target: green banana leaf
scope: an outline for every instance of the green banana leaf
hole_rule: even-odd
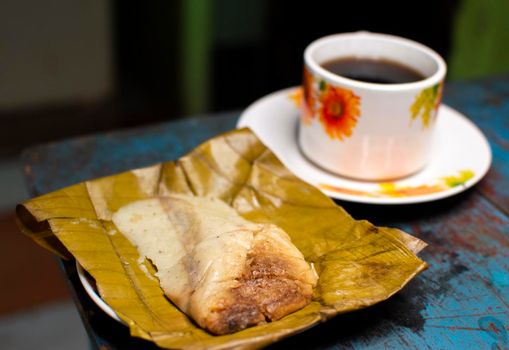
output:
[[[164,163],[82,183],[32,199],[17,206],[18,223],[22,231],[43,247],[66,259],[75,258],[95,279],[100,295],[129,327],[132,335],[149,340],[164,348],[200,349],[259,348],[324,321],[338,314],[360,309],[385,300],[398,291],[427,265],[417,257],[416,253],[425,247],[425,243],[397,229],[375,227],[367,221],[357,221],[317,189],[294,176],[281,163],[257,138],[248,128],[229,132],[211,139],[177,161]],[[174,306],[164,295],[149,263],[140,261],[136,248],[119,232],[111,221],[112,214],[121,207],[133,201],[170,193],[185,193],[197,196],[215,196],[221,198],[247,219],[256,222],[277,224],[286,231],[308,262],[313,263],[319,275],[319,279],[313,300],[308,306],[277,321],[250,328],[233,334],[214,336],[200,328]]]

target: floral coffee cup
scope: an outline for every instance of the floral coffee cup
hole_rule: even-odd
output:
[[[299,131],[299,145],[305,156],[320,167],[339,175],[364,180],[388,180],[402,177],[415,173],[425,166],[430,156],[437,111],[441,98],[446,69],[445,61],[432,50],[414,41],[389,35],[363,32],[332,35],[316,40],[307,47],[304,54],[303,105]],[[321,66],[326,62],[340,58],[381,60],[394,62],[418,72],[422,76],[421,80],[406,83],[384,84],[356,80],[335,74]]]

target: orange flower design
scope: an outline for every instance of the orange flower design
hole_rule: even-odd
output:
[[[353,129],[357,125],[357,120],[360,114],[360,98],[354,94],[351,90],[344,89],[327,85],[325,91],[321,94],[320,99],[321,104],[319,110],[320,120],[330,138],[343,140],[343,138],[350,137]]]
[[[364,196],[369,197],[386,198],[407,197],[418,196],[436,193],[448,190],[454,187],[461,186],[465,186],[466,183],[476,175],[471,169],[464,169],[457,172],[459,174],[442,177],[433,183],[411,186],[403,186],[393,183],[379,183],[379,190],[366,191],[341,187],[321,183],[317,185],[322,189],[350,195]]]
[[[300,86],[299,88],[297,88],[288,95],[288,96],[293,102],[297,108],[302,108],[303,102],[303,90]]]
[[[313,86],[313,82],[314,78],[310,71],[305,67],[303,71],[303,93],[304,97],[302,101],[302,116],[304,124],[309,124],[314,116],[315,101],[316,99],[315,92]]]

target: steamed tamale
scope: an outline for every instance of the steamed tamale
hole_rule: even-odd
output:
[[[18,223],[23,231],[36,242],[66,258],[74,257],[95,279],[101,297],[129,327],[131,335],[152,341],[161,348],[195,350],[258,349],[326,321],[335,315],[371,306],[394,295],[428,265],[415,255],[427,244],[399,230],[375,226],[365,221],[356,221],[323,193],[292,175],[250,130],[235,130],[208,140],[180,159],[81,183],[22,203],[17,207]],[[305,307],[278,320],[230,334],[219,336],[210,334],[186,317],[164,294],[148,260],[140,264],[140,253],[111,221],[112,215],[124,206],[137,201],[177,193],[184,193],[201,197],[209,196],[221,198],[242,217],[253,222],[275,224],[284,230],[308,262],[313,263],[320,278],[313,292],[313,300]]]
[[[310,302],[317,277],[300,252],[292,243],[288,235],[276,225],[252,223],[239,216],[235,210],[219,199],[194,197],[183,195],[172,195],[165,197],[158,197],[134,202],[119,209],[113,216],[113,221],[117,227],[138,249],[140,253],[155,265],[161,287],[172,302],[204,328],[215,334],[231,333],[245,328],[278,319],[303,307]]]

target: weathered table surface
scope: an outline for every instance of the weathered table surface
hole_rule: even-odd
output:
[[[387,225],[401,228],[431,244],[419,255],[430,264],[430,268],[421,274],[400,292],[388,300],[365,310],[339,316],[326,323],[270,346],[274,349],[334,349],[338,348],[373,349],[385,348],[420,349],[509,349],[509,75],[471,82],[457,82],[446,85],[445,103],[465,114],[481,128],[490,141],[494,158],[491,170],[482,182],[470,190],[451,198],[425,204],[398,206],[377,206],[338,202],[357,219],[367,219],[378,225]],[[129,169],[179,157],[201,142],[223,131],[234,128],[239,113],[230,113],[206,117],[199,117],[140,128],[87,136],[30,148],[23,155],[27,182],[32,195],[41,194],[88,179],[111,174]],[[129,337],[128,329],[107,316],[87,297],[76,276],[73,264],[65,263],[63,265],[73,291],[76,303],[93,345],[102,349],[150,349],[156,347],[145,341]]]

